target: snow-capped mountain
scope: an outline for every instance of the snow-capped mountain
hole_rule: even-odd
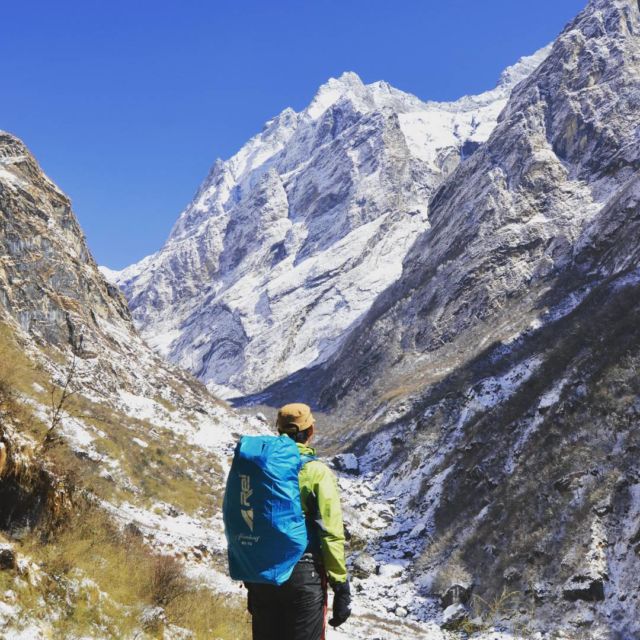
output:
[[[429,226],[428,203],[438,185],[489,136],[514,86],[534,70],[549,52],[547,47],[504,71],[496,89],[450,103],[424,102],[381,81],[366,86],[355,73],[348,73],[323,85],[308,107],[299,113],[287,108],[228,161],[217,161],[192,202],[181,215],[162,250],[119,272],[103,272],[123,289],[142,334],[156,350],[197,375],[213,389],[224,394],[239,395],[254,392],[302,368],[320,364],[335,352],[351,328],[367,312],[376,296],[400,276],[403,259],[417,236]]]
[[[233,640],[250,638],[243,587],[226,576],[226,548],[220,511],[225,476],[238,435],[269,432],[263,420],[235,413],[216,400],[192,377],[163,361],[137,335],[121,293],[100,275],[66,195],[46,177],[25,145],[12,135],[0,131],[0,548],[2,587],[0,591],[0,638],[172,638],[213,637]],[[327,640],[367,640],[383,632],[391,640],[416,635],[417,623],[377,614],[382,602],[356,598],[348,627],[328,631]],[[344,502],[354,532],[362,538],[375,537],[390,513],[388,504],[353,476],[341,475]],[[170,567],[175,580],[180,566],[190,594],[186,606],[159,604],[157,567]],[[45,447],[43,438],[51,424],[51,405],[68,379],[70,392],[52,438]],[[420,624],[422,638],[446,640],[435,620]],[[196,605],[202,607],[207,627],[193,617]],[[388,580],[384,574],[376,584],[377,593]],[[182,562],[161,564],[160,555]],[[370,506],[365,513],[359,509],[365,499]],[[408,587],[403,590],[403,600],[412,595]],[[140,567],[149,566],[146,582]]]

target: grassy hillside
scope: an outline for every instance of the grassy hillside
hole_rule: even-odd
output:
[[[124,500],[145,507],[164,502],[187,514],[212,512],[220,498],[213,489],[212,474],[221,473],[219,465],[199,449],[168,429],[132,417],[83,395],[78,384],[61,408],[66,418],[78,418],[87,427],[94,426],[102,435],[94,441],[99,457],[85,455],[71,447],[60,425],[51,426],[64,389],[53,381],[46,367],[28,355],[29,344],[21,344],[9,325],[0,323],[0,441],[5,455],[0,460],[0,541],[16,555],[15,565],[0,571],[0,636],[7,623],[1,612],[12,614],[11,629],[35,627],[47,630],[54,637],[132,638],[137,637],[249,638],[249,628],[243,602],[219,594],[187,577],[180,554],[160,555],[148,545],[138,527],[115,522],[100,505],[105,501],[118,503]],[[151,430],[155,439],[143,452],[130,443],[134,433],[146,438]],[[106,461],[115,461],[127,484],[116,480],[106,470]],[[46,357],[64,363],[62,355],[51,352]]]

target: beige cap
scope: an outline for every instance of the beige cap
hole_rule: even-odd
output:
[[[307,429],[315,423],[315,420],[308,405],[301,403],[293,403],[283,406],[278,412],[276,426],[279,433],[294,434]]]

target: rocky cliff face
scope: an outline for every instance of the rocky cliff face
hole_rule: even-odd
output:
[[[545,62],[515,89],[490,138],[441,185],[430,203],[430,228],[419,237],[404,261],[402,277],[383,293],[337,353],[323,365],[274,386],[262,399],[296,393],[341,417],[352,416],[348,429],[337,427],[334,435],[346,443],[361,435],[352,450],[361,455],[362,482],[374,483],[393,506],[394,520],[370,547],[378,561],[393,559],[404,568],[396,589],[412,580],[427,601],[414,607],[412,615],[427,615],[430,598],[457,584],[494,603],[503,591],[512,592],[498,618],[513,629],[525,623],[530,633],[564,629],[568,637],[632,638],[640,634],[637,583],[640,479],[637,472],[640,281],[640,208],[638,107],[640,99],[640,6],[628,0],[594,0],[559,36]],[[370,578],[362,591],[376,588]]]
[[[114,551],[119,528],[135,532],[135,542],[127,541],[141,561],[155,562],[143,546],[186,558],[186,566],[231,595],[238,589],[222,575],[225,547],[219,510],[227,461],[239,433],[255,433],[263,429],[258,421],[235,414],[207,392],[195,379],[163,361],[137,335],[123,295],[101,275],[88,249],[67,197],[46,177],[24,145],[14,137],[0,131],[0,556],[0,637],[122,637],[131,628],[138,637],[148,637],[144,621],[136,618],[147,601],[132,589],[129,596],[139,600],[120,602],[121,593],[96,566],[108,567],[115,557],[107,557],[108,544],[98,544],[81,558],[73,554],[61,564],[47,562],[41,537],[28,531],[44,522],[73,523],[81,532],[86,514],[77,517],[79,496],[101,511],[94,519],[108,532]],[[55,545],[68,538],[75,549],[102,533],[88,529],[74,541],[72,532],[46,536],[47,544]],[[81,601],[93,603],[90,618],[76,615],[82,607]],[[27,598],[20,587],[27,579],[34,590]],[[163,612],[167,633],[179,633]],[[114,583],[125,573],[115,563]],[[101,595],[92,600],[96,587]]]
[[[402,278],[377,301],[374,308],[342,352],[344,359],[331,370],[338,373],[323,397],[327,405],[354,387],[380,383],[379,370],[396,372],[390,384],[396,384],[406,371],[406,383],[417,388],[455,368],[493,342],[513,340],[533,322],[543,322],[545,297],[594,239],[593,225],[612,214],[612,204],[630,185],[636,162],[637,41],[633,21],[635,5],[628,3],[620,5],[590,3],[589,10],[557,40],[549,58],[514,93],[489,141],[449,178],[431,200],[430,229],[420,236],[405,261]],[[366,375],[354,375],[354,367],[367,369]]]
[[[0,301],[4,310],[18,321],[23,330],[43,341],[62,346],[72,343],[80,348],[79,337],[83,335],[83,350],[90,353],[101,320],[131,331],[133,327],[125,301],[119,292],[101,276],[87,248],[82,232],[72,211],[69,199],[46,177],[22,142],[7,133],[0,132],[0,233]]]
[[[217,162],[190,205],[181,215],[162,251],[118,273],[104,272],[123,288],[138,326],[151,345],[222,393],[237,395],[255,391],[300,369],[326,361],[368,309],[375,297],[400,275],[402,260],[417,236],[429,226],[428,203],[435,189],[491,132],[512,88],[545,58],[546,48],[504,72],[497,89],[451,103],[425,103],[382,82],[365,86],[353,72],[329,81],[301,114],[287,108],[230,160]]]
[[[72,351],[77,357],[78,375],[93,383],[95,394],[111,401],[113,393],[126,389],[151,396],[179,385],[193,386],[192,395],[204,392],[194,381],[156,356],[138,336],[123,295],[103,277],[91,255],[68,198],[47,178],[23,143],[8,133],[0,132],[0,317],[8,327],[34,347],[48,350],[56,356],[47,358],[52,364],[65,362]],[[179,401],[178,394],[174,392],[167,400]],[[205,401],[214,402],[213,398],[204,393]]]

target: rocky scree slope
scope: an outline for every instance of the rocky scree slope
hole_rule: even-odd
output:
[[[103,272],[124,291],[138,326],[153,348],[190,371],[225,396],[252,393],[300,369],[326,361],[379,294],[400,275],[402,260],[417,236],[429,226],[428,203],[435,189],[490,133],[513,87],[537,66],[549,50],[544,49],[506,70],[495,90],[449,103],[423,102],[380,81],[366,86],[351,72],[322,86],[309,106],[299,114],[287,108],[228,161],[217,161],[191,204],[183,211],[163,249],[120,272]]]
[[[72,496],[80,496],[151,549],[184,559],[183,568],[219,591],[233,592],[236,588],[222,577],[225,545],[218,512],[228,458],[239,433],[260,433],[261,422],[232,413],[193,378],[161,360],[137,334],[122,294],[101,275],[88,249],[67,197],[46,177],[24,145],[13,136],[0,131],[0,526],[13,557],[25,554],[21,561],[9,563],[15,578],[0,569],[0,635],[34,637],[50,634],[71,638],[71,623],[90,637],[125,637],[126,620],[132,635],[145,634],[144,602],[118,602],[108,581],[108,558],[100,556],[101,544],[93,567],[71,565],[55,576],[36,560],[50,547],[37,544],[38,535],[28,532],[59,516],[72,523],[75,516]],[[97,596],[100,603],[112,603],[83,618],[82,603]],[[155,625],[166,626],[168,637],[183,637],[168,613]],[[43,616],[40,602],[28,597],[40,584],[50,615]],[[75,604],[61,610],[58,598],[63,582],[69,589],[60,596]],[[89,563],[93,552],[75,559],[80,563]],[[83,545],[83,531],[73,545]],[[131,578],[137,576],[132,555]],[[64,387],[71,394],[62,402]],[[82,532],[82,515],[76,524]]]
[[[637,464],[639,411],[640,213],[639,151],[640,59],[640,5],[629,0],[593,0],[556,40],[548,57],[530,77],[516,87],[489,140],[446,180],[430,202],[430,228],[419,237],[404,261],[402,277],[378,298],[370,311],[330,361],[271,389],[271,398],[296,392],[330,412],[339,406],[342,419],[334,434],[345,445],[360,435],[352,450],[360,455],[361,483],[373,483],[393,505],[394,519],[368,548],[377,559],[413,557],[399,582],[415,584],[422,596],[437,598],[457,583],[457,598],[470,591],[492,603],[506,588],[510,603],[501,613],[503,624],[539,632],[562,631],[567,637],[632,638],[640,635],[638,604],[640,481]],[[421,607],[409,608],[409,618],[427,615]]]

